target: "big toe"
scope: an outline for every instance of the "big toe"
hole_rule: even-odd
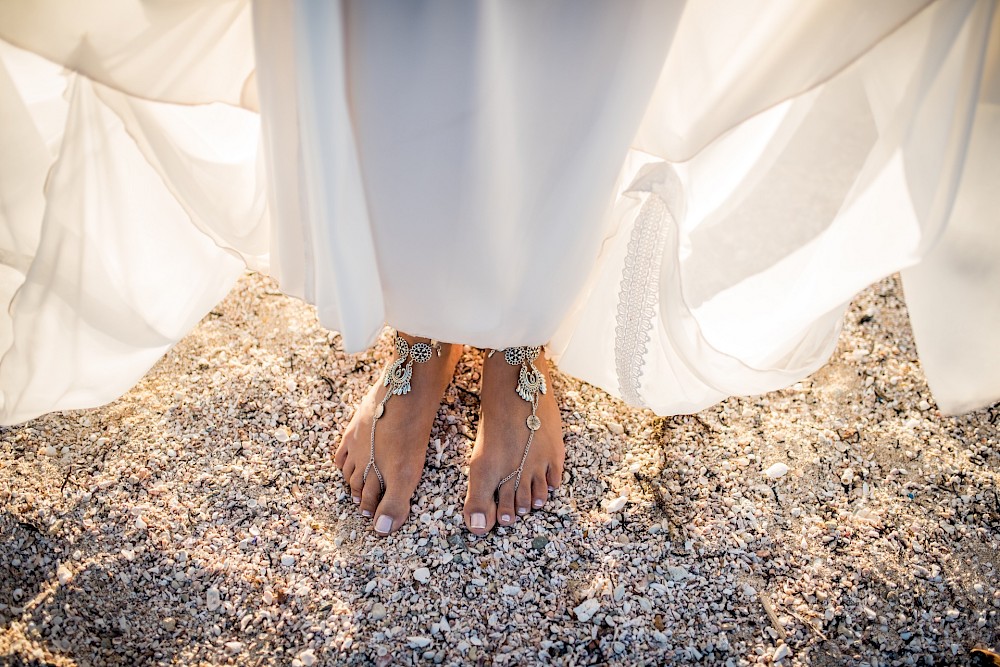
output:
[[[487,475],[479,474],[474,469],[470,471],[468,490],[463,511],[466,526],[471,532],[477,535],[484,535],[492,528],[496,521],[497,507],[494,494],[496,487],[495,483],[490,483]]]
[[[408,519],[410,511],[410,498],[390,488],[382,498],[374,512],[373,527],[376,533],[382,536],[386,536],[397,531]]]

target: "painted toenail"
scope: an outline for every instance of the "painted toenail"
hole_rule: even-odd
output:
[[[485,529],[486,525],[486,519],[485,514],[481,513],[473,513],[471,516],[471,527],[474,529]]]
[[[541,508],[545,502],[541,499],[535,499],[533,502],[533,506],[536,508]]]
[[[375,526],[376,533],[387,534],[390,532],[392,525],[392,518],[386,515],[380,515],[377,520]]]
[[[520,507],[516,510],[519,515],[524,515],[528,513],[529,509],[525,507]]]
[[[501,517],[501,521],[506,522],[510,522],[512,517],[508,514],[503,514]]]
[[[352,496],[352,499],[355,504],[360,504],[361,500],[362,499],[358,496]]]
[[[362,511],[362,516],[369,518],[373,516],[372,512],[366,509],[365,509],[363,510]]]
[[[548,489],[549,493],[553,493],[555,490],[556,489],[552,486],[548,486]]]

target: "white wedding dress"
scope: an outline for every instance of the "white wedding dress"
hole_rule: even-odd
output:
[[[756,394],[789,385],[821,367],[834,349],[843,313],[854,293],[899,270],[923,367],[940,408],[954,414],[1000,400],[1000,11],[996,0],[661,1],[424,3],[214,0],[0,0],[0,303],[0,423],[16,423],[53,410],[98,406],[123,394],[223,296],[247,266],[274,275],[283,290],[317,305],[320,320],[354,353],[370,345],[385,323],[413,334],[492,348],[547,342],[561,369],[661,415],[696,411],[730,395]]]

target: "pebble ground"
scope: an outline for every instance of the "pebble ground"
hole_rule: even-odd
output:
[[[921,373],[898,281],[891,277],[860,293],[847,315],[838,348],[827,367],[785,391],[724,402],[697,414],[664,419],[626,406],[595,388],[557,373],[554,382],[564,418],[568,451],[565,484],[543,512],[479,539],[462,528],[461,505],[478,410],[480,352],[467,348],[438,417],[409,523],[391,539],[379,539],[356,513],[330,455],[353,407],[381,371],[388,335],[366,354],[345,356],[336,336],[319,327],[311,308],[282,294],[263,276],[250,274],[125,397],[100,409],[55,414],[0,430],[0,665],[518,665],[749,664],[883,666],[972,664],[971,649],[1000,647],[1000,405],[957,417],[941,417]]]

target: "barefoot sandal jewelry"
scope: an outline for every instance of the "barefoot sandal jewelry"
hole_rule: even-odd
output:
[[[541,426],[541,419],[536,415],[539,394],[545,394],[547,390],[544,376],[535,366],[533,362],[539,355],[541,351],[541,346],[524,346],[503,349],[504,358],[507,363],[513,366],[521,365],[516,390],[521,398],[531,404],[531,413],[526,420],[526,425],[529,430],[528,438],[518,468],[500,481],[495,492],[495,496],[499,496],[499,488],[509,480],[514,479],[514,491],[518,489],[524,466],[535,433]],[[491,350],[488,356],[492,357],[497,350]]]
[[[431,359],[433,352],[441,356],[441,345],[434,339],[430,343],[418,342],[410,345],[399,335],[398,331],[394,331],[394,342],[398,358],[387,368],[382,384],[390,389],[376,407],[371,427],[370,446],[370,458],[363,474],[363,483],[365,482],[370,471],[374,471],[379,481],[381,492],[385,491],[384,479],[375,462],[375,431],[377,423],[384,413],[386,404],[393,395],[403,395],[411,392],[411,381],[414,362],[425,363]]]

